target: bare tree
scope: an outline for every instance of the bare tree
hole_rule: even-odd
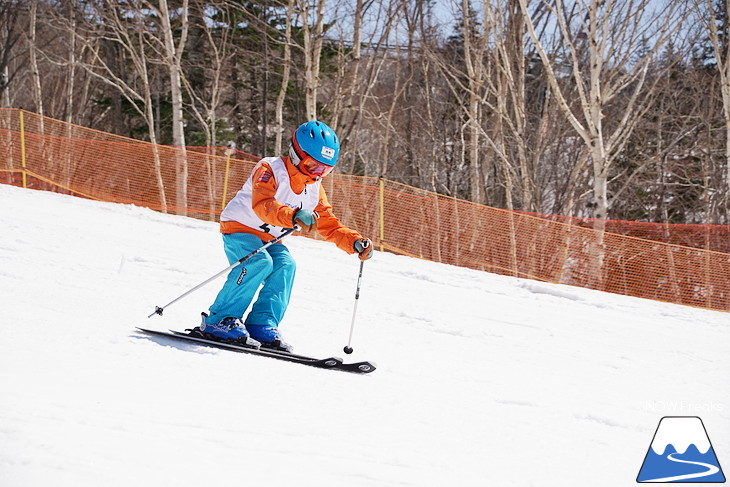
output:
[[[218,145],[217,134],[217,124],[219,120],[221,107],[223,103],[224,86],[223,81],[225,71],[230,65],[234,56],[231,31],[227,28],[221,28],[221,24],[227,24],[231,14],[228,4],[216,5],[213,12],[211,2],[194,2],[196,15],[198,19],[197,25],[202,34],[202,42],[197,48],[205,55],[195,59],[200,59],[200,64],[189,64],[183,71],[182,81],[186,90],[192,101],[190,108],[193,115],[199,122],[204,132],[207,146],[214,147]],[[192,70],[200,70],[205,82],[200,86],[195,86],[190,80]],[[216,20],[210,17],[215,14]]]
[[[482,130],[482,109],[485,87],[489,74],[487,56],[490,36],[488,31],[493,25],[483,20],[481,27],[482,31],[473,23],[471,2],[467,0],[461,0],[461,11],[463,26],[463,39],[464,61],[466,69],[466,83],[464,87],[467,94],[465,131],[466,137],[466,149],[471,182],[470,187],[471,193],[470,200],[480,204],[485,202],[484,187],[486,183],[483,174],[481,165],[480,142]],[[491,9],[490,1],[483,3],[485,18]],[[485,173],[489,173],[488,168]]]
[[[29,28],[28,36],[29,46],[29,58],[32,82],[32,90],[36,113],[41,114],[41,126],[40,130],[43,134],[42,122],[44,113],[43,106],[43,93],[41,83],[41,76],[39,71],[37,55],[38,49],[36,31],[38,12],[38,0],[30,0]]]
[[[559,39],[565,47],[565,58],[558,52],[549,52],[536,32],[533,12],[528,9],[527,0],[519,0],[530,37],[543,64],[551,90],[561,110],[585,145],[593,166],[593,215],[598,236],[594,253],[596,270],[592,274],[599,277],[603,259],[603,232],[610,205],[609,184],[611,165],[624,148],[636,124],[644,112],[651,92],[645,85],[647,69],[657,54],[677,30],[680,23],[675,15],[677,2],[671,2],[659,13],[654,13],[648,0],[579,0],[566,6],[563,0],[537,2],[539,7],[547,9],[558,26]],[[561,80],[561,69],[569,68],[571,85]],[[577,103],[571,103],[569,91],[576,97]],[[611,120],[603,119],[608,114],[614,115]]]
[[[66,59],[67,69],[65,99],[65,120],[67,123],[67,138],[71,140],[73,127],[71,125],[74,121],[74,101],[76,85],[76,70],[77,66],[76,49],[76,38],[75,33],[77,24],[76,19],[77,13],[70,0],[65,0],[62,5],[62,10],[61,15],[66,15],[69,28],[66,33],[68,54]],[[65,181],[66,186],[70,187],[73,170],[72,154],[67,152],[64,165]],[[84,97],[81,99],[88,99]]]
[[[524,88],[525,78],[521,15],[509,10],[509,2],[485,0],[475,7],[470,0],[461,0],[457,5],[460,20],[458,52],[463,52],[462,63],[455,63],[450,49],[445,57],[431,53],[437,61],[442,74],[448,83],[455,99],[459,101],[465,120],[462,129],[464,166],[469,167],[470,200],[480,203],[490,203],[489,188],[501,184],[505,193],[503,204],[512,209],[516,172],[522,174],[523,202],[532,207],[532,194],[525,150],[526,114]],[[490,175],[495,171],[494,182],[490,183]]]
[[[297,0],[297,4],[302,23],[303,45],[299,46],[302,51],[304,58],[305,102],[307,120],[317,120],[317,98],[320,85],[320,72],[321,56],[325,32],[324,15],[326,0],[314,0],[314,6],[310,6],[309,0]]]
[[[523,12],[526,16],[528,31],[543,64],[553,95],[564,114],[587,147],[593,166],[593,217],[600,220],[607,217],[610,204],[608,185],[611,165],[624,148],[636,124],[641,118],[652,95],[652,87],[645,84],[647,70],[663,47],[676,34],[679,23],[676,2],[669,2],[660,12],[653,12],[649,0],[590,0],[588,4],[578,2],[569,8],[560,0],[553,3],[541,2],[553,15],[553,19],[558,23],[560,38],[567,50],[566,58],[547,51],[538,37],[525,0],[519,0]],[[561,77],[567,67],[573,84],[562,83]],[[574,92],[578,103],[571,103],[567,95]]]
[[[67,73],[65,98],[64,119],[69,125],[74,122],[73,100],[76,86],[76,37],[74,34],[77,25],[76,18],[77,13],[73,7],[71,0],[65,0],[62,5],[63,15],[67,16],[69,28],[66,34],[68,42],[67,45],[68,51],[66,61]]]
[[[162,207],[167,211],[167,204],[161,172],[161,162],[157,145],[156,119],[152,97],[150,71],[153,64],[161,64],[168,70],[173,119],[172,124],[173,142],[178,148],[175,157],[175,203],[176,211],[184,215],[187,211],[188,171],[185,146],[181,67],[188,29],[188,0],[183,0],[179,8],[171,11],[166,0],[154,3],[143,0],[122,4],[102,0],[88,4],[90,8],[95,8],[95,13],[103,22],[89,24],[91,31],[77,34],[77,39],[93,52],[93,62],[84,64],[84,68],[93,76],[119,91],[146,122],[150,141],[154,144],[153,151]],[[134,76],[130,81],[120,73],[117,66],[110,65],[101,48],[104,42],[121,49],[133,70]],[[99,32],[100,42],[94,40],[94,32]],[[179,38],[174,37],[179,29]]]
[[[728,31],[721,32],[718,23],[717,14],[724,20],[722,27],[727,28],[730,21],[730,2],[724,1],[718,3],[725,10],[716,14],[712,0],[694,0],[694,6],[700,17],[705,21],[713,51],[715,61],[720,79],[720,89],[722,101],[725,135],[724,157],[725,161],[724,182],[721,193],[721,197],[726,223],[730,215],[730,43],[727,38]]]
[[[146,11],[153,12],[155,17],[159,19],[160,27],[159,32],[150,30],[144,38],[161,59],[162,64],[167,68],[169,75],[172,112],[172,123],[173,143],[178,149],[175,155],[176,181],[176,202],[177,212],[181,214],[187,214],[188,190],[188,167],[184,128],[183,100],[181,75],[182,69],[182,58],[185,48],[189,26],[188,11],[188,0],[182,0],[178,8],[171,10],[167,0],[159,0],[153,3],[145,0],[135,6],[135,15],[144,16]],[[175,34],[178,29],[180,33],[177,39]],[[173,27],[173,20],[178,23]]]
[[[205,135],[206,146],[213,150],[218,145],[217,130],[224,91],[223,80],[225,70],[230,64],[234,56],[230,29],[221,27],[230,23],[229,18],[231,14],[228,4],[213,5],[209,2],[195,1],[193,10],[197,20],[196,26],[201,31],[202,42],[198,47],[205,55],[199,57],[201,64],[190,65],[183,72],[182,81],[191,100],[190,107],[191,112],[200,125]],[[211,218],[215,215],[217,198],[215,185],[217,170],[214,157],[206,158],[208,175],[207,182],[208,196]],[[191,70],[198,70],[203,73],[203,86],[194,86],[190,79]]]
[[[400,60],[397,56],[392,59],[388,59],[387,63],[390,74],[390,82],[381,87],[376,87],[376,98],[373,110],[374,126],[369,137],[380,142],[373,144],[377,149],[373,157],[378,163],[377,174],[385,177],[390,174],[393,169],[402,169],[403,164],[397,159],[393,149],[393,142],[398,136],[396,116],[400,114],[400,106],[402,102],[407,88],[411,79],[408,72],[404,70]],[[396,47],[398,44],[398,38],[396,33]]]
[[[28,20],[28,13],[26,2],[14,0],[0,2],[0,107],[11,107],[10,85],[19,72],[21,63],[16,61],[26,55],[27,49],[19,43],[26,31]]]
[[[287,0],[285,19],[285,29],[283,43],[282,77],[275,105],[275,144],[274,148],[276,154],[284,154],[284,149],[282,140],[284,135],[284,105],[290,80],[291,66],[292,62],[291,49],[293,44],[292,33],[292,23],[295,16],[295,0]]]
[[[146,122],[149,139],[152,144],[153,161],[162,212],[167,212],[167,201],[161,169],[161,160],[155,128],[155,114],[149,75],[149,60],[146,18],[138,12],[130,11],[121,12],[114,6],[99,1],[88,6],[95,8],[95,16],[104,22],[88,24],[85,30],[80,29],[75,31],[77,39],[89,50],[91,61],[80,64],[91,76],[113,88],[120,93]],[[104,44],[120,48],[134,74],[134,78],[128,81],[110,61],[103,51]]]
[[[379,80],[388,59],[387,44],[398,18],[400,3],[396,1],[380,2],[356,0],[352,26],[342,26],[338,22],[337,27],[339,31],[338,73],[337,86],[332,102],[324,104],[333,111],[333,125],[344,145],[348,143],[366,112],[366,103],[371,98],[373,90]],[[369,32],[364,32],[363,20],[372,13],[375,18],[368,26]],[[348,34],[352,31],[352,39]]]

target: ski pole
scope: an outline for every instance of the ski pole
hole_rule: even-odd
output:
[[[292,228],[286,229],[281,235],[263,245],[237,261],[199,284],[171,301],[162,307],[156,306],[155,311],[148,316],[149,318],[156,314],[162,316],[164,309],[166,308],[212,281],[223,274],[228,272],[240,264],[261,252],[270,246],[280,241],[280,240],[294,232],[299,230],[299,226],[296,225]]]
[[[364,264],[364,261],[360,261],[359,273],[358,277],[355,297],[355,301],[352,318],[349,336],[348,344],[344,347],[343,351],[347,354],[351,354],[353,352],[353,348],[351,346],[355,322],[358,301],[359,301],[360,288]]]

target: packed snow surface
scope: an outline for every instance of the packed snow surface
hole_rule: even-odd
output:
[[[294,295],[281,331],[298,353],[375,361],[379,368],[370,375],[358,376],[140,335],[135,326],[182,329],[196,325],[223,282],[219,279],[166,309],[164,315],[146,318],[151,312],[227,266],[217,224],[130,207],[0,185],[0,201],[0,486],[355,486],[632,486],[662,416],[700,416],[721,464],[730,467],[730,315],[722,313],[501,276],[379,252],[365,264],[351,356],[344,355],[352,316],[359,261],[328,243],[296,236],[285,239],[298,263]]]

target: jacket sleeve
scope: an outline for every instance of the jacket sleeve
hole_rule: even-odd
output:
[[[363,238],[359,233],[344,226],[335,215],[325,193],[324,188],[320,185],[320,191],[319,202],[316,211],[319,215],[318,224],[318,232],[325,240],[335,243],[337,247],[350,254],[355,254],[354,245],[356,240]]]
[[[266,223],[280,227],[287,228],[293,227],[293,218],[295,210],[277,201],[275,197],[277,186],[273,171],[266,162],[262,162],[254,172],[252,182],[252,206],[254,211],[259,218]]]

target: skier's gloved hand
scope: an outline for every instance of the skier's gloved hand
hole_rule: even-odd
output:
[[[302,231],[310,232],[317,229],[317,220],[320,216],[315,212],[310,210],[304,209],[299,209],[295,211],[293,218],[293,225],[299,225]]]
[[[355,241],[354,245],[354,249],[359,255],[359,259],[363,261],[367,260],[371,258],[373,254],[373,245],[371,240],[367,238],[363,238]]]

